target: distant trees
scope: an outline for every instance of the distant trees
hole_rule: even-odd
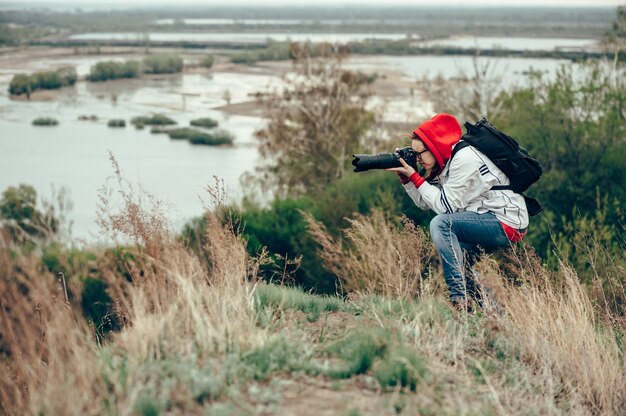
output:
[[[207,68],[211,68],[212,67],[214,63],[214,59],[213,55],[207,55],[200,61],[200,65]]]
[[[135,61],[118,62],[114,61],[108,61],[104,62],[100,62],[91,67],[90,73],[87,77],[88,81],[96,82],[124,78],[134,78],[139,76],[140,72],[140,66],[139,62]]]
[[[231,62],[241,64],[251,64],[260,61],[267,61],[286,60],[292,58],[289,43],[283,42],[274,42],[269,44],[266,48],[242,52],[234,55],[231,58]]]
[[[13,77],[9,86],[9,93],[15,95],[20,95],[25,94],[29,97],[32,92],[41,89],[54,89],[74,85],[77,79],[76,69],[70,67],[66,67],[55,71],[45,71],[37,72],[31,75],[22,74],[18,74]]]
[[[183,68],[183,62],[182,58],[176,55],[168,54],[151,55],[145,58],[140,62],[132,60],[123,62],[112,61],[100,62],[92,67],[90,73],[86,78],[90,81],[95,82],[118,79],[139,77],[143,73],[153,74],[176,73],[181,72]]]
[[[144,73],[154,74],[173,73],[181,72],[183,68],[183,62],[182,58],[176,55],[168,54],[158,54],[149,56],[143,59],[142,68]]]
[[[285,80],[287,84],[283,91],[269,96],[263,100],[268,110],[269,119],[267,127],[257,133],[261,158],[266,163],[259,167],[262,185],[280,195],[293,195],[322,189],[331,182],[341,178],[349,172],[350,156],[362,147],[366,132],[374,122],[374,115],[366,109],[367,100],[370,95],[366,88],[368,78],[342,68],[341,63],[347,52],[331,45],[321,45],[314,56],[305,48],[293,43],[290,51],[298,75]]]

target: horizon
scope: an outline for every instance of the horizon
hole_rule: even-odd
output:
[[[552,8],[611,8],[626,5],[623,0],[570,0],[566,4],[558,0],[533,0],[504,2],[495,0],[438,0],[435,5],[431,0],[393,0],[389,2],[380,1],[344,0],[339,1],[327,0],[318,0],[315,5],[303,1],[293,0],[275,0],[271,1],[255,0],[233,0],[208,4],[201,0],[187,0],[183,2],[177,2],[170,0],[136,0],[132,1],[112,0],[105,2],[98,0],[67,1],[63,0],[32,0],[21,2],[0,0],[0,7],[33,8],[43,7],[48,8],[132,8],[185,8],[201,6],[205,8],[242,7],[270,8],[277,7],[302,8],[339,8],[343,7],[376,8],[383,7],[388,8],[401,7],[424,8],[479,8],[483,7],[496,8],[508,8],[512,7],[521,8],[547,7]]]

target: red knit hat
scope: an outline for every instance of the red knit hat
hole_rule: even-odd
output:
[[[443,169],[445,165],[450,158],[452,152],[452,148],[460,139],[462,134],[460,126],[455,117],[449,114],[442,113],[436,115],[429,120],[419,125],[413,132],[433,154],[441,169]]]

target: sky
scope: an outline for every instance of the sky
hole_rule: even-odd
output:
[[[289,5],[310,6],[319,5],[323,6],[334,5],[339,6],[344,5],[375,6],[379,5],[426,6],[544,6],[568,7],[577,6],[615,7],[626,4],[626,0],[493,0],[370,0],[239,0],[105,0],[27,0],[23,3],[51,6],[56,4],[61,5],[93,6],[106,4],[148,6],[159,6],[194,5],[215,6],[252,5],[256,6]],[[0,4],[11,3],[15,4],[17,0],[0,0]]]

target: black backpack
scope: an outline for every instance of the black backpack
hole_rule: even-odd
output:
[[[500,190],[509,189],[524,196],[530,217],[536,215],[543,209],[538,201],[522,194],[534,183],[539,180],[542,174],[542,169],[539,162],[530,156],[525,149],[520,147],[516,140],[495,128],[490,122],[483,118],[474,125],[468,122],[464,124],[467,131],[461,138],[462,142],[456,145],[450,157],[450,161],[459,150],[471,145],[483,153],[501,170],[506,174],[510,181],[510,185],[498,185],[491,188],[493,190]]]

